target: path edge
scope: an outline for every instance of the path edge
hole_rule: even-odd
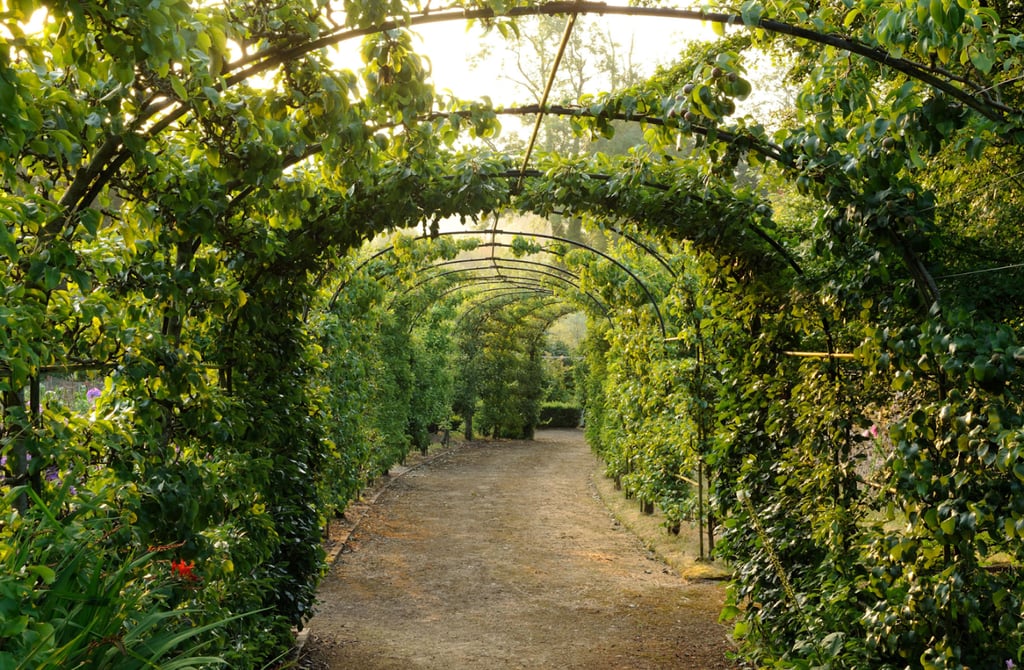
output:
[[[367,513],[375,504],[382,494],[389,490],[393,484],[407,474],[427,465],[444,456],[453,454],[471,442],[467,441],[452,441],[452,443],[424,456],[420,457],[416,462],[409,465],[398,464],[391,467],[386,475],[378,478],[371,486],[364,490],[354,502],[360,502],[364,504],[358,512],[354,512],[351,524],[338,539],[335,545],[327,554],[325,561],[328,571],[348,544],[349,540]],[[311,630],[307,625],[296,631],[293,646],[289,658],[298,658],[308,640]]]
[[[708,580],[721,581],[730,579],[731,574],[727,567],[718,561],[699,560],[696,549],[685,547],[677,537],[672,536],[660,525],[660,514],[649,515],[641,513],[633,500],[628,500],[622,492],[615,490],[611,480],[604,473],[604,464],[598,457],[596,466],[590,473],[590,483],[596,495],[611,516],[644,547],[683,578],[689,580]]]

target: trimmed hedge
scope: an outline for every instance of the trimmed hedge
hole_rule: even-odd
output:
[[[576,428],[580,426],[582,418],[582,408],[564,403],[544,403],[541,408],[540,415],[540,425],[549,428]]]

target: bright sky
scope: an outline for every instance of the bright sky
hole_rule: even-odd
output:
[[[432,65],[434,84],[439,92],[449,90],[459,99],[473,100],[488,96],[496,104],[529,103],[528,95],[500,76],[500,62],[503,49],[510,53],[515,47],[515,40],[504,40],[496,30],[485,36],[479,23],[467,30],[465,21],[452,21],[415,27],[414,31],[421,38],[413,43],[417,51],[429,58]],[[609,30],[624,54],[632,46],[632,61],[639,69],[642,76],[651,75],[659,64],[667,64],[673,60],[687,39],[714,39],[713,30],[694,21],[646,17],[580,15],[577,20],[577,28],[583,28],[589,21],[602,30]],[[360,39],[355,39],[337,46],[341,66],[357,70],[363,65],[359,55]],[[482,40],[487,40],[495,55],[490,62],[473,68],[469,62],[480,50]],[[35,12],[30,22],[21,27],[30,34],[39,30],[47,15],[45,8]],[[0,26],[0,34],[7,34]]]
[[[430,59],[433,71],[433,81],[438,91],[450,90],[459,99],[472,100],[488,96],[495,104],[522,103],[534,102],[500,75],[500,49],[514,49],[514,40],[505,40],[495,31],[483,38],[483,28],[476,24],[467,31],[465,22],[453,21],[415,27],[414,32],[421,38],[413,42],[416,50]],[[586,21],[597,23],[599,28],[611,30],[613,39],[621,46],[623,54],[632,45],[632,61],[645,76],[653,73],[657,65],[672,62],[687,39],[714,39],[714,31],[693,21],[648,17],[608,16],[604,17],[582,15],[576,22],[580,28]],[[338,45],[345,67],[356,69],[360,66],[358,39],[349,44]],[[469,60],[478,53],[483,39],[487,39],[496,52],[490,61],[474,69]]]

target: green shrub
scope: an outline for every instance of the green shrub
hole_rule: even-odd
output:
[[[105,487],[96,492],[70,493],[73,487],[65,482],[49,504],[27,486],[8,489],[3,501],[6,512],[0,522],[0,668],[83,668],[129,670],[158,667],[168,669],[225,664],[219,657],[201,655],[212,640],[209,634],[238,616],[212,623],[196,625],[202,613],[179,605],[202,578],[192,572],[195,564],[172,560],[165,547],[138,554],[121,541],[131,533],[130,518],[117,511],[115,488]],[[24,494],[32,501],[22,514],[14,510],[14,500]]]
[[[540,412],[540,425],[550,428],[576,428],[580,426],[582,421],[582,408],[568,403],[549,402],[542,404]]]

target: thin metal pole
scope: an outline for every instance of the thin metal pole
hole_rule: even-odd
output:
[[[703,537],[704,521],[703,490],[703,461],[699,458],[698,463],[698,532],[700,552],[700,559],[703,560],[705,556],[704,547],[704,535]],[[692,448],[692,439],[691,446]]]
[[[535,145],[551,90],[571,35],[577,16],[574,11],[568,17],[560,45],[554,61],[539,104],[539,108],[534,127],[525,154],[516,186],[516,192],[522,187],[522,181]]]

